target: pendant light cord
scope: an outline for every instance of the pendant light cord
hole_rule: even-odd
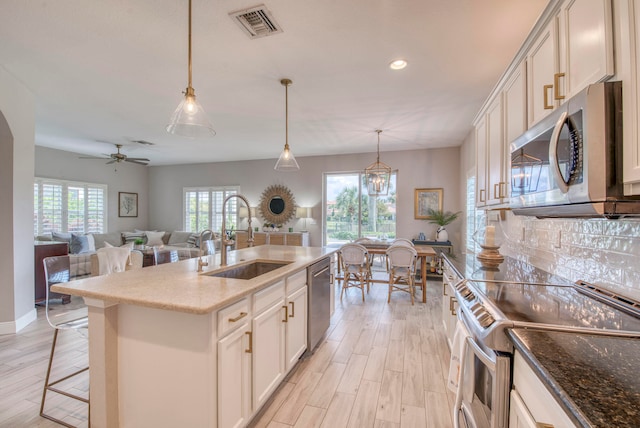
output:
[[[292,81],[289,79],[282,79],[281,82],[282,85],[285,86],[285,150],[289,150],[288,139],[288,86],[292,84]]]
[[[188,26],[188,86],[187,93],[190,87],[192,89],[192,45],[191,41],[192,35],[192,0],[189,0]]]
[[[380,133],[383,131],[381,130],[376,130],[377,134],[378,134],[377,147],[377,161],[378,165],[380,163],[379,156],[379,149],[380,137]]]

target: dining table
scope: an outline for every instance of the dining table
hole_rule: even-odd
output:
[[[422,302],[426,304],[426,292],[427,270],[427,258],[437,257],[437,253],[431,246],[425,245],[414,245],[420,264],[421,287],[422,293]],[[382,255],[386,254],[386,250],[392,245],[392,241],[375,240],[371,239],[372,240],[366,240],[358,241],[357,243],[364,246],[370,255]],[[387,283],[387,281],[370,279],[371,282],[380,283]],[[340,269],[340,263],[338,263],[338,269]]]

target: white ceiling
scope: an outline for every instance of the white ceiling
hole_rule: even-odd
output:
[[[218,135],[210,139],[191,140],[167,134],[164,129],[187,84],[187,0],[30,0],[1,0],[0,5],[0,64],[34,93],[36,101],[36,144],[89,155],[115,152],[114,143],[124,144],[123,152],[133,157],[148,157],[153,165],[277,158],[285,142],[285,91],[279,80],[286,76],[294,81],[289,90],[289,142],[295,156],[376,152],[376,129],[382,129],[381,151],[459,146],[471,128],[473,118],[542,11],[548,0],[263,0],[284,32],[251,41],[227,13],[261,4],[261,0],[193,0],[193,86]],[[408,59],[409,65],[402,71],[390,71],[387,63],[398,58]],[[156,145],[149,147],[130,142],[144,139]]]

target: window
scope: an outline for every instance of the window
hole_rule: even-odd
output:
[[[324,225],[324,239],[325,245],[334,244],[338,245],[362,237],[394,239],[396,235],[396,172],[392,172],[388,196],[368,196],[364,178],[364,173],[356,172],[353,173],[326,173],[324,179],[324,204],[325,208]]]
[[[477,243],[473,240],[473,236],[478,226],[484,224],[485,220],[485,213],[481,210],[477,210],[475,206],[476,182],[475,172],[471,171],[470,175],[467,177],[466,200],[466,250],[472,253],[477,253],[479,250]]]
[[[34,185],[34,234],[39,235],[52,232],[95,233],[101,233],[106,232],[107,195],[107,186],[101,184],[74,182],[40,178],[36,178]]]
[[[184,211],[184,231],[197,232],[207,229],[211,229],[215,231],[221,230],[222,224],[222,205],[225,198],[232,194],[238,194],[240,190],[239,186],[221,187],[184,188],[184,200],[183,205]],[[234,198],[228,202],[227,211],[226,225],[228,229],[237,229],[237,212],[238,200]]]

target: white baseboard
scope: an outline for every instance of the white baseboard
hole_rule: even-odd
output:
[[[0,322],[0,335],[13,334],[17,333],[32,322],[37,319],[37,312],[35,308],[34,308],[18,319],[14,321],[4,322]]]

